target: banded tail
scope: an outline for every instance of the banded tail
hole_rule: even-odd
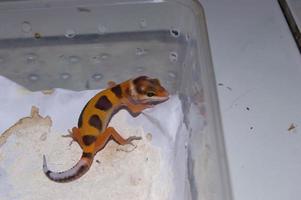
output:
[[[51,180],[56,182],[63,183],[70,182],[76,179],[77,179],[86,173],[89,169],[93,161],[93,157],[91,153],[86,153],[84,151],[80,159],[75,166],[68,170],[60,172],[54,172],[48,169],[46,161],[45,155],[43,155],[43,170],[46,176]]]

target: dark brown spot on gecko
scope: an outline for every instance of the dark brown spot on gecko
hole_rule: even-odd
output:
[[[83,143],[87,146],[91,145],[96,139],[96,137],[94,136],[89,135],[85,135],[84,137],[83,135]]]
[[[121,98],[122,96],[122,90],[120,86],[121,85],[117,85],[113,87],[112,86],[111,91],[117,96],[115,97]]]
[[[149,82],[154,85],[160,85],[160,83],[158,79],[149,79]]]
[[[89,124],[93,127],[99,130],[100,131],[102,131],[102,124],[101,120],[98,115],[95,115],[95,114],[91,116],[89,120]]]
[[[140,81],[145,80],[149,77],[146,76],[141,76],[133,80],[133,82],[136,86]]]
[[[83,152],[82,155],[82,157],[87,158],[92,158],[94,156],[92,155],[94,154],[90,153]]]
[[[151,86],[147,86],[143,84],[137,84],[136,86],[135,84],[135,88],[137,92],[137,93],[145,95],[148,91],[155,91],[155,88]]]
[[[106,97],[108,96],[101,96],[97,102],[95,106],[96,108],[101,110],[106,111],[110,109],[111,107],[112,109],[112,105],[111,101]]]

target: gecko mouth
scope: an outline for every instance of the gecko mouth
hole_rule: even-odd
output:
[[[146,102],[144,102],[145,104],[156,105],[164,102],[168,100],[170,98],[168,97],[157,97],[156,99]]]

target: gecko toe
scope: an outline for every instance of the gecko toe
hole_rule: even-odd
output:
[[[128,138],[127,139],[128,144],[130,144],[134,146],[136,146],[131,142],[135,140],[140,140],[143,138],[141,137],[136,136],[132,136]]]

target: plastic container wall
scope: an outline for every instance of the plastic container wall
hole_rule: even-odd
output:
[[[189,133],[189,141],[187,145],[187,156],[185,160],[175,158],[176,162],[184,163],[187,168],[185,181],[175,187],[179,190],[183,190],[183,196],[177,196],[178,200],[231,200],[231,189],[217,99],[216,87],[210,53],[203,9],[197,1],[182,0],[176,1],[167,1],[155,0],[151,1],[109,0],[98,1],[94,0],[80,1],[73,0],[65,1],[9,1],[0,3],[0,74],[22,85],[31,90],[38,90],[56,88],[62,88],[77,90],[104,88],[109,80],[119,82],[138,75],[147,75],[159,78],[172,94],[177,94],[181,97],[185,125]],[[205,119],[205,125],[199,124],[200,118]],[[174,151],[176,158],[178,152]]]

